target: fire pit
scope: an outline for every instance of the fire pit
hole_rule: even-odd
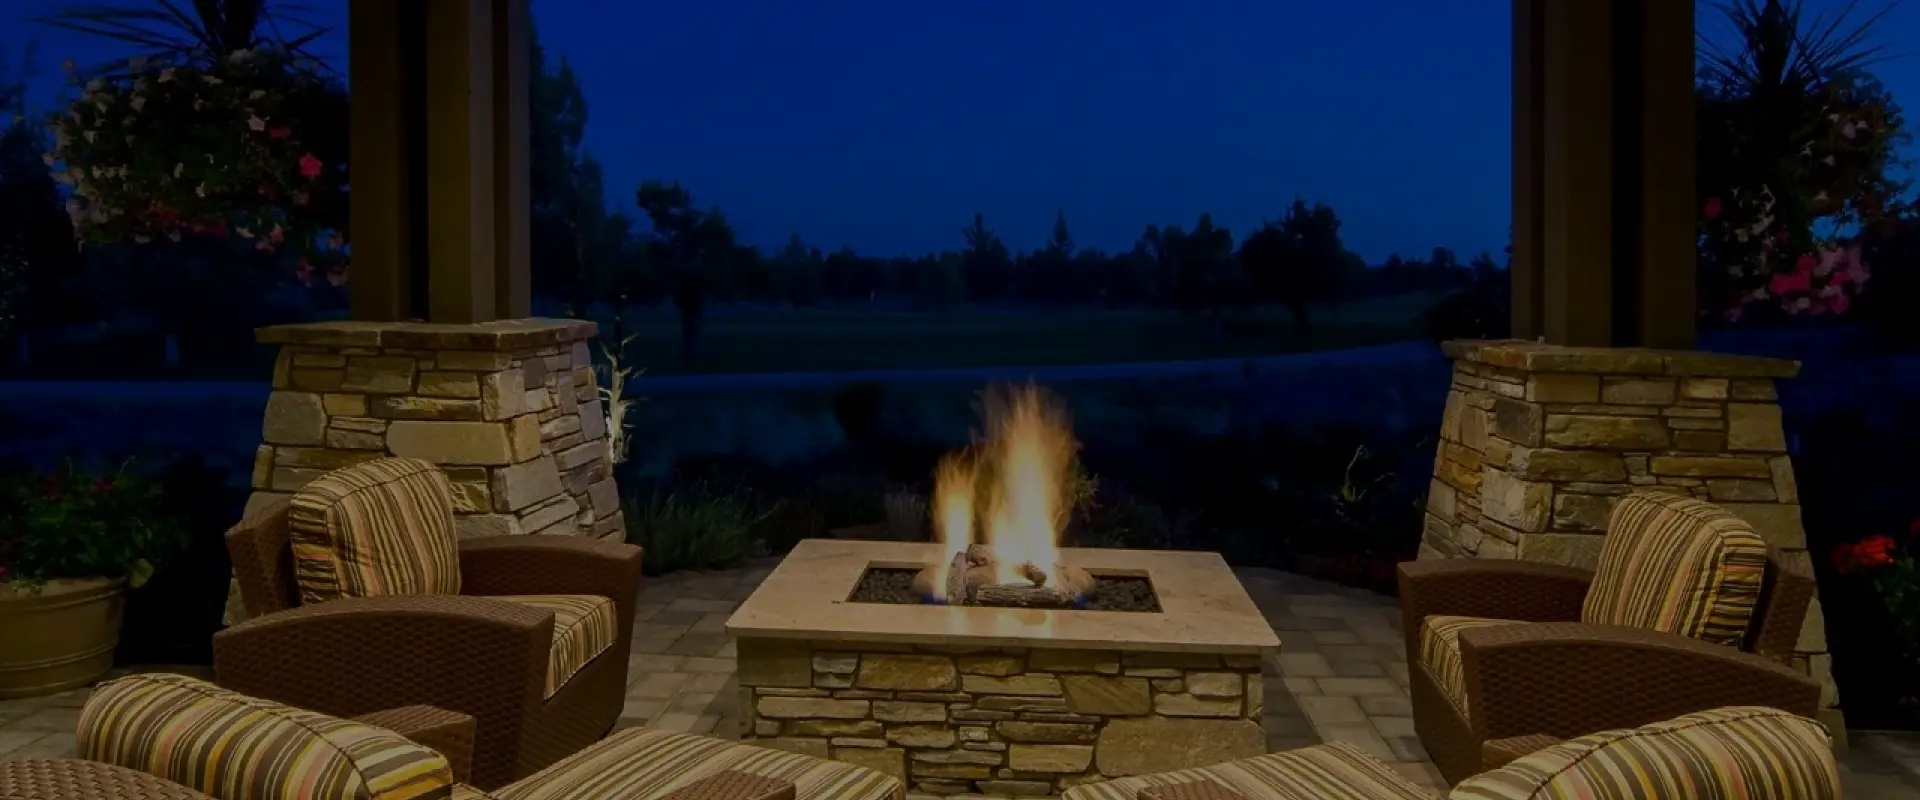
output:
[[[936,543],[807,540],[794,549],[726,624],[737,641],[743,739],[868,766],[902,777],[915,793],[1045,796],[1093,780],[1192,767],[1264,753],[1261,663],[1280,643],[1225,563],[1214,553],[1060,548],[1057,544],[1071,489],[1073,442],[1062,415],[1037,388],[987,395],[985,441],[941,464],[933,512]]]

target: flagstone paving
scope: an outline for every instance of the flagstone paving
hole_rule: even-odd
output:
[[[1265,703],[1270,750],[1284,750],[1332,741],[1344,741],[1389,762],[1417,783],[1438,787],[1440,779],[1415,735],[1407,691],[1408,671],[1397,609],[1390,598],[1272,570],[1242,568],[1237,574],[1282,641],[1282,652],[1268,664]],[[643,726],[732,737],[739,733],[734,650],[723,623],[778,562],[767,560],[737,570],[677,574],[649,580],[639,598],[622,726]],[[1854,732],[1852,748],[1842,766],[1850,798],[1920,798],[1920,736]],[[75,724],[86,689],[45,698],[0,702],[0,759],[71,756]]]

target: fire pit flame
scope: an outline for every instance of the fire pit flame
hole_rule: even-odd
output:
[[[933,523],[944,554],[941,562],[926,567],[915,579],[914,588],[931,602],[1036,607],[1068,607],[1076,604],[1092,589],[1093,579],[1086,572],[1061,565],[1058,541],[1069,509],[1066,490],[1078,445],[1061,403],[1036,385],[988,390],[981,403],[987,437],[977,448],[944,457],[936,471]]]

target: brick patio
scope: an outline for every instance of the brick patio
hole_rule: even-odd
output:
[[[1283,652],[1267,668],[1265,707],[1270,749],[1283,750],[1329,741],[1345,741],[1390,762],[1415,781],[1432,787],[1440,780],[1414,734],[1406,690],[1407,668],[1396,608],[1389,598],[1267,569],[1241,569],[1237,575],[1281,639]],[[621,724],[733,736],[737,730],[734,648],[723,629],[727,617],[773,568],[769,560],[743,569],[649,579],[640,597],[626,703]],[[0,759],[71,756],[72,736],[85,689],[52,697],[0,702]],[[1852,750],[1843,766],[1849,797],[1920,798],[1920,737],[1854,733]]]

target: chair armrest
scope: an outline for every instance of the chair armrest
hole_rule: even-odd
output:
[[[1577,623],[1541,623],[1473,628],[1461,631],[1459,645],[1472,726],[1482,740],[1538,733],[1567,739],[1604,730],[1636,727],[1687,714],[1728,706],[1765,706],[1808,717],[1816,716],[1820,684],[1771,659],[1677,635],[1618,626]]]
[[[1411,657],[1419,653],[1420,630],[1426,617],[1438,615],[1464,616],[1536,622],[1578,622],[1592,576],[1591,571],[1567,566],[1505,559],[1438,559],[1400,563],[1398,567],[1398,586],[1403,628]]]
[[[424,705],[411,705],[359,715],[355,721],[390,731],[441,754],[448,762],[454,782],[459,783],[469,779],[476,726],[476,718],[467,714]]]
[[[0,760],[0,798],[21,798],[25,800],[213,800],[209,795],[143,772],[104,763],[75,759],[32,759],[28,760]]]
[[[734,770],[724,770],[689,783],[663,796],[660,800],[795,800],[796,787],[791,781]]]
[[[1531,734],[1489,740],[1482,742],[1482,753],[1483,769],[1490,770],[1497,769],[1518,759],[1560,743],[1565,740],[1560,738],[1543,734]]]
[[[494,717],[537,705],[543,693],[554,624],[552,612],[486,598],[424,595],[342,599],[284,611],[250,620],[215,634],[212,645],[217,682],[235,691],[342,718],[421,703],[476,715],[483,730],[499,723]]]
[[[567,536],[541,536],[525,535],[466,540],[460,543],[459,560],[463,595],[501,595],[570,594],[608,597],[623,607],[631,606],[638,593],[642,554],[641,548],[628,544]]]

